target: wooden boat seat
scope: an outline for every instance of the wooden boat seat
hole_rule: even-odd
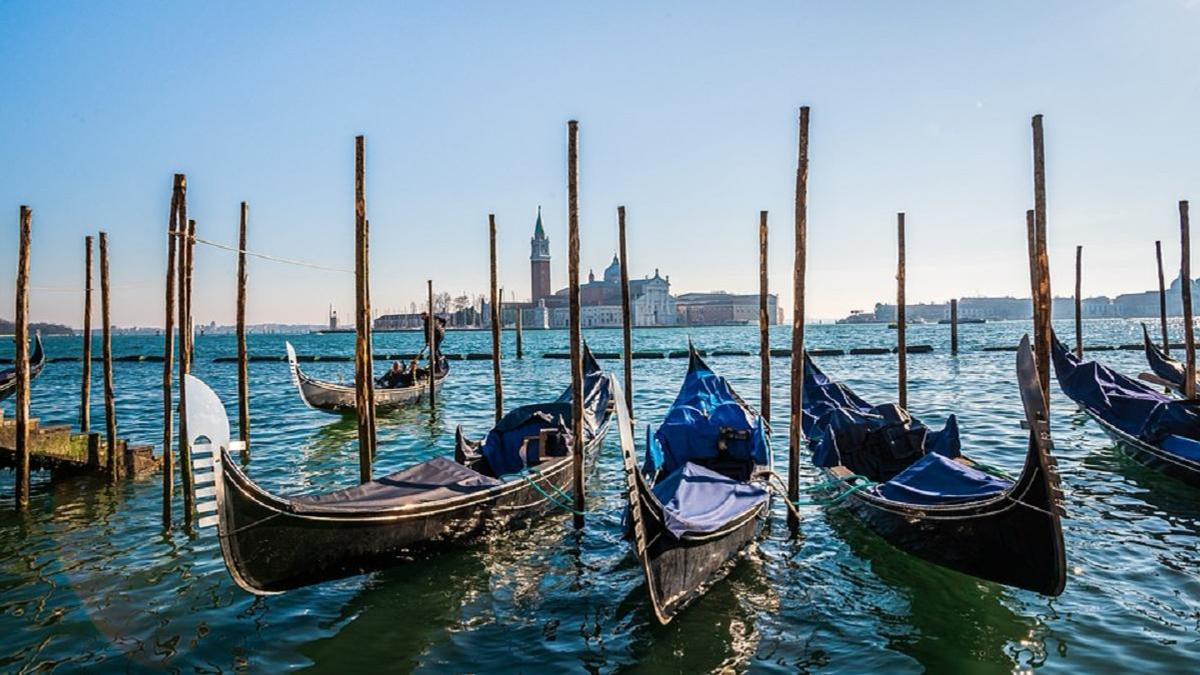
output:
[[[408,505],[440,501],[487,489],[503,482],[484,475],[444,457],[438,457],[358,486],[323,494],[296,497],[289,500],[293,511],[299,513],[320,513],[329,512],[344,513],[365,512],[374,513],[380,510]]]

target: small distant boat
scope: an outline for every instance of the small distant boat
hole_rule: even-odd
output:
[[[35,335],[34,350],[29,359],[29,377],[30,383],[40,375],[44,367],[46,359],[40,333]],[[16,371],[15,367],[0,371],[0,402],[15,394],[17,382]]]
[[[294,347],[287,341],[286,348],[293,381],[303,402],[310,408],[334,414],[349,415],[356,411],[356,392],[354,387],[315,379],[308,376],[301,370]],[[418,369],[406,386],[387,388],[376,385],[373,390],[376,412],[387,412],[413,404],[428,396],[429,386],[427,370]],[[449,372],[448,363],[444,357],[440,357],[434,383],[435,391],[440,389]]]
[[[928,561],[976,577],[1057,597],[1066,585],[1066,559],[1061,524],[1063,498],[1049,434],[1046,410],[1027,336],[1019,343],[1017,377],[1030,434],[1023,470],[1016,479],[995,475],[962,455],[956,418],[952,415],[942,431],[933,431],[895,404],[871,406],[843,384],[830,380],[809,358],[805,361],[803,426],[816,463],[850,512],[895,547]]]
[[[926,325],[930,323],[926,320],[919,317],[913,317],[915,318],[908,319],[906,323],[907,326],[920,325]],[[888,329],[898,329],[898,322],[893,322],[888,324]]]
[[[188,427],[196,469],[213,471],[196,475],[199,513],[214,513],[198,520],[201,527],[217,526],[225,566],[238,586],[254,594],[266,595],[387,568],[418,552],[465,545],[485,535],[511,529],[559,509],[569,509],[564,493],[572,488],[571,388],[553,401],[520,407],[505,415],[481,443],[468,442],[458,429],[456,458],[439,457],[357,486],[320,494],[286,497],[273,495],[253,482],[229,456],[240,444],[230,442],[227,414],[217,395],[200,380],[188,374],[187,403]],[[587,354],[584,381],[585,462],[591,464],[606,435],[612,415],[613,379]]]
[[[1196,487],[1200,487],[1200,402],[1176,399],[1156,388],[1123,375],[1097,362],[1080,360],[1055,338],[1052,349],[1054,366],[1061,389],[1101,426],[1119,450],[1144,465]]]
[[[689,367],[681,388],[659,429],[652,436],[648,426],[646,456],[639,469],[629,420],[619,418],[628,500],[626,528],[642,566],[656,619],[664,625],[729,572],[733,558],[757,535],[769,506],[768,478],[771,467],[768,423],[736,394],[727,381],[714,373],[689,344]],[[628,417],[622,398],[618,395],[619,416]]]
[[[1142,323],[1145,354],[1152,373],[1139,375],[1138,379],[1163,386],[1182,396],[1184,391],[1186,365],[1164,354],[1150,338],[1146,325]],[[1198,376],[1198,383],[1200,383],[1200,376]],[[1200,386],[1196,389],[1200,392]]]

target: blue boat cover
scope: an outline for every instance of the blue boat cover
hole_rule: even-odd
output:
[[[911,504],[929,505],[948,504],[979,499],[1001,493],[1013,484],[935,453],[929,453],[919,459],[902,472],[876,488],[877,494],[889,500]]]
[[[725,379],[717,375],[696,356],[693,361],[677,396],[659,429],[648,439],[644,473],[650,476],[672,473],[691,461],[718,459],[744,462],[750,470],[756,465],[769,466],[769,436],[761,417],[744,408]],[[719,447],[723,443],[724,455]]]
[[[1120,431],[1168,452],[1192,459],[1192,445],[1179,440],[1167,441],[1171,435],[1200,442],[1200,402],[1177,400],[1141,382],[1123,375],[1094,361],[1081,361],[1054,337],[1052,355],[1055,372],[1061,388],[1071,399]]]
[[[814,465],[821,467],[844,465],[844,456],[862,451],[867,442],[878,443],[897,460],[920,456],[930,452],[952,459],[962,454],[957,418],[952,414],[941,431],[933,431],[895,405],[872,406],[843,384],[832,380],[806,356],[804,381],[802,426],[812,451]]]
[[[1012,483],[954,461],[962,453],[957,419],[952,414],[941,431],[933,431],[896,405],[871,406],[848,387],[830,379],[806,356],[804,391],[803,427],[813,453],[813,464],[822,467],[845,466],[879,483],[873,490],[880,496],[893,501],[918,505],[950,504],[985,498],[1008,489]]]
[[[521,448],[527,438],[536,438],[543,429],[558,430],[569,434],[571,427],[571,389],[569,385],[556,401],[519,407],[506,414],[488,434],[480,450],[494,474],[498,476],[517,473],[539,462],[538,449],[531,447],[529,456],[522,456]],[[588,352],[585,360],[584,392],[584,429],[585,443],[594,438],[611,398],[611,383],[607,375],[601,371]]]
[[[768,491],[754,484],[741,482],[691,462],[686,463],[659,481],[651,490],[663,505],[663,515],[666,528],[677,538],[689,534],[704,534],[718,530],[730,521],[765,502],[768,496]]]

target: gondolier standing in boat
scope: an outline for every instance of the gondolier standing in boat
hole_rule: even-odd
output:
[[[446,318],[435,315],[434,336],[434,350],[431,356],[434,361],[441,355],[440,346],[444,339],[446,330]],[[427,312],[422,312],[421,316],[423,328],[423,334],[428,342],[429,328],[429,316]]]

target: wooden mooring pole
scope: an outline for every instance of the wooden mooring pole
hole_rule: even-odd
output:
[[[438,356],[436,345],[436,335],[432,280],[427,280],[428,312],[427,331],[426,335],[429,352],[428,381],[430,409],[434,408],[436,396],[435,385]]]
[[[93,274],[93,237],[89,235],[85,237],[85,283],[83,329],[81,394],[80,405],[80,433],[86,435],[90,433],[90,400],[92,360],[92,341],[91,320],[93,288],[92,284]]]
[[[116,481],[121,473],[118,461],[117,435],[115,409],[115,392],[113,372],[113,359],[111,337],[111,307],[107,234],[102,231],[99,235],[101,294],[103,370],[106,425],[106,464],[109,481]]]
[[[585,491],[584,478],[583,397],[582,348],[579,271],[580,240],[579,225],[578,164],[578,122],[571,119],[568,123],[568,201],[569,239],[568,243],[569,287],[570,360],[572,395],[573,469],[574,525],[578,530],[584,526]]]
[[[173,403],[172,396],[174,349],[174,321],[177,271],[176,254],[181,239],[178,235],[179,226],[178,217],[180,195],[186,187],[186,177],[182,174],[175,174],[168,221],[168,256],[165,287],[165,311],[163,377],[163,441],[162,450],[163,472],[162,499],[162,516],[164,529],[169,529],[172,523],[174,472],[172,445],[173,441]]]
[[[1038,295],[1041,299],[1041,319],[1037,337],[1036,358],[1044,399],[1048,404],[1050,400],[1050,364],[1052,312],[1046,230],[1047,225],[1045,175],[1045,156],[1043,122],[1043,115],[1039,114],[1032,117],[1033,154],[1034,166],[1034,214],[1035,234],[1038,274]]]
[[[897,330],[898,378],[898,401],[901,408],[907,409],[907,381],[906,300],[905,293],[906,289],[905,232],[905,213],[897,213],[898,251],[897,282],[897,306],[896,310]]]
[[[523,312],[521,307],[517,304],[515,318],[516,342],[516,359],[523,359]]]
[[[769,329],[770,324],[768,278],[768,211],[760,211],[759,230],[759,303],[760,371],[760,413],[769,423],[771,402],[770,391],[770,352]]]
[[[29,285],[32,210],[23,204],[19,209],[19,241],[16,283],[14,340],[15,344],[15,369],[16,385],[15,400],[17,471],[15,486],[15,498],[17,509],[26,510],[29,504],[31,452],[29,444],[30,389],[29,354],[28,342],[29,336],[29,303],[28,299]]]
[[[958,299],[951,299],[950,304],[951,343],[951,355],[958,355]]]
[[[623,205],[618,207],[618,225],[621,291],[623,325],[623,349],[624,383],[626,406],[633,420],[632,335],[633,322],[628,270],[626,235],[626,209]]]
[[[1189,202],[1181,199],[1179,206],[1181,241],[1181,281],[1186,363],[1184,396],[1189,400],[1196,398],[1196,361],[1193,319],[1192,291],[1193,284],[1190,272],[1190,239]]]
[[[239,437],[243,444],[241,452],[241,461],[246,462],[250,457],[249,437],[250,433],[248,355],[246,332],[246,308],[247,286],[246,252],[247,244],[248,203],[244,201],[240,203],[237,304],[236,310],[237,334]]]
[[[1076,249],[1075,270],[1075,295],[1074,299],[1075,319],[1074,323],[1075,331],[1075,353],[1078,358],[1082,358],[1083,354],[1082,331],[1082,298],[1081,294],[1082,290],[1081,272],[1082,258],[1082,246],[1078,244]]]
[[[356,407],[359,454],[360,482],[365,483],[372,479],[372,462],[375,455],[375,438],[372,420],[374,409],[372,385],[373,381],[371,345],[369,335],[371,329],[369,300],[368,229],[365,201],[365,182],[364,137],[360,135],[355,138],[355,262],[356,296]]]
[[[498,285],[496,238],[496,223],[494,214],[489,214],[490,274],[490,305],[494,394],[494,419],[498,422],[503,414],[503,390],[501,368],[501,326],[500,301]]]
[[[798,158],[795,197],[795,244],[793,278],[794,306],[792,328],[790,412],[789,419],[789,453],[787,499],[794,504],[799,500],[799,464],[801,455],[803,390],[805,356],[804,345],[806,251],[809,107],[803,106],[799,112]],[[799,521],[793,509],[788,509],[788,524],[792,534],[798,530]]]
[[[180,470],[182,481],[185,525],[191,526],[194,516],[194,476],[191,458],[190,440],[188,435],[186,375],[190,373],[192,358],[191,280],[193,269],[192,256],[194,252],[195,221],[187,218],[186,192],[180,194],[178,224],[186,227],[179,242],[178,312],[179,348],[179,438]]]
[[[1167,302],[1162,253],[1161,240],[1156,240],[1155,243],[1159,292],[1160,325],[1163,351],[1165,355],[1169,356],[1170,352],[1170,346],[1167,322]]]

